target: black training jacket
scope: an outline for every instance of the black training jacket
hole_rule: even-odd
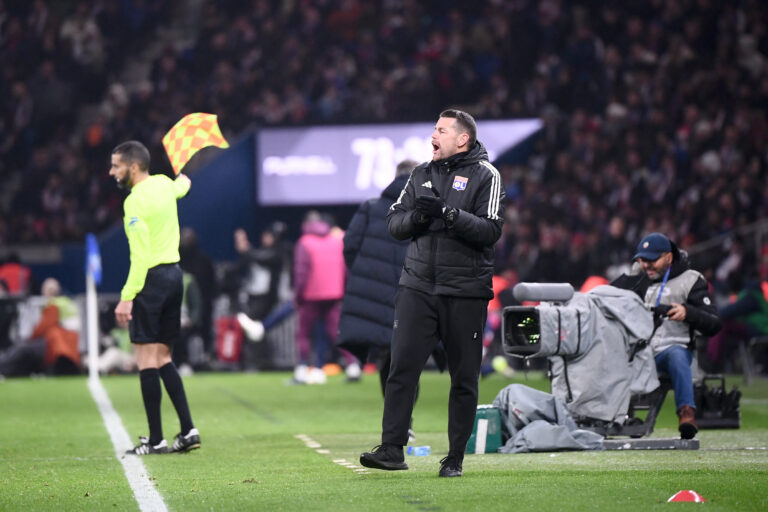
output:
[[[400,241],[411,238],[399,284],[431,294],[463,297],[492,298],[493,252],[493,245],[500,237],[504,215],[504,190],[499,172],[489,163],[487,152],[479,141],[467,152],[463,152],[443,160],[424,163],[415,168],[396,202],[391,207],[387,215],[388,231]],[[436,194],[450,207],[458,209],[458,214],[450,227],[440,218],[424,225],[416,223],[417,214],[414,209],[416,196]]]

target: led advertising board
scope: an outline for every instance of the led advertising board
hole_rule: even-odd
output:
[[[258,132],[256,149],[258,200],[263,206],[341,204],[356,204],[377,196],[393,180],[397,164],[408,157],[420,163],[431,159],[431,134],[435,126],[430,123],[336,126],[263,129]],[[478,138],[486,147],[491,162],[541,128],[541,121],[536,119],[478,121]]]

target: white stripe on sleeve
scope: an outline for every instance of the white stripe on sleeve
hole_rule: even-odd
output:
[[[490,195],[488,203],[488,218],[492,220],[499,220],[500,218],[498,215],[500,198],[501,182],[500,172],[489,162],[485,160],[480,160],[479,163],[485,167],[491,172],[492,180],[490,191]]]
[[[395,208],[394,207],[398,204],[400,204],[403,197],[410,181],[412,176],[412,174],[410,175],[406,183],[400,193],[397,200],[390,206],[390,210]]]

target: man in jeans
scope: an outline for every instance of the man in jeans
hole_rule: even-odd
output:
[[[650,341],[658,371],[669,375],[672,382],[679,421],[679,430],[683,439],[692,439],[697,432],[691,363],[693,355],[690,349],[697,333],[707,336],[715,335],[721,329],[721,320],[709,294],[707,281],[702,274],[690,268],[687,254],[661,233],[651,233],[641,240],[634,257],[636,274],[620,276],[612,285],[634,290],[655,313],[656,328]]]

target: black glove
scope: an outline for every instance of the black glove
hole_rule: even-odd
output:
[[[418,211],[414,210],[413,209],[412,214],[413,220],[416,224],[424,226],[430,224],[433,219],[424,215]]]
[[[441,198],[428,195],[421,195],[416,198],[415,203],[415,210],[422,215],[426,217],[438,218],[442,218],[443,210],[446,206],[445,201]]]

